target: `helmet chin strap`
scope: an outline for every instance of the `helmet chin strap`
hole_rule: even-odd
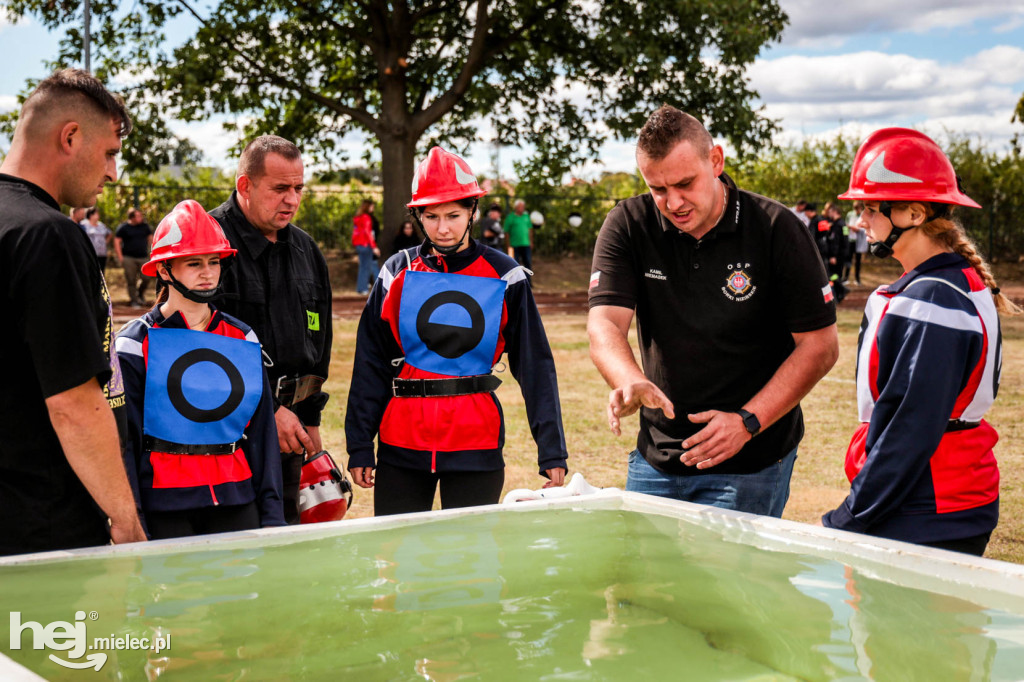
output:
[[[893,246],[903,233],[913,228],[915,226],[905,227],[898,227],[892,224],[891,211],[892,213],[892,202],[886,201],[880,202],[879,211],[889,220],[892,227],[890,232],[885,241],[869,243],[869,251],[875,256],[879,258],[886,258],[892,256],[894,251]]]
[[[903,233],[916,226],[898,227],[893,224],[891,216],[892,208],[892,202],[884,201],[879,204],[879,211],[892,223],[892,228],[885,241],[869,243],[869,250],[875,257],[884,258],[892,256],[894,251],[893,246]],[[949,206],[945,204],[932,202],[930,205],[932,209],[932,214],[928,220],[932,220],[944,217],[949,213]]]
[[[207,290],[197,290],[189,289],[173,276],[169,268],[165,266],[163,270],[167,273],[169,280],[162,280],[164,286],[171,286],[187,299],[199,303],[212,303],[224,298],[226,294],[222,291],[223,275],[223,267],[217,284],[214,288]]]
[[[470,233],[478,205],[478,200],[474,200],[474,204],[471,210],[465,231],[460,239],[454,244],[447,246],[442,246],[437,244],[431,240],[420,219],[420,214],[417,210],[412,212],[412,216],[424,236],[428,246],[443,256],[451,256],[458,252],[462,245],[466,240]]]

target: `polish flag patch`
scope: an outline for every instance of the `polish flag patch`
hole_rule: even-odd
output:
[[[833,300],[834,297],[832,288],[830,284],[826,284],[821,291],[823,295],[824,302],[827,303]]]
[[[589,288],[595,288],[599,283],[601,273],[600,271],[596,271],[591,274],[589,285]]]

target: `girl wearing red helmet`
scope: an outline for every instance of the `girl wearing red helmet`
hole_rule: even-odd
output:
[[[502,382],[490,372],[504,352],[522,391],[533,437],[537,444],[539,469],[550,485],[562,485],[566,468],[566,451],[553,358],[527,278],[528,271],[507,256],[469,237],[479,198],[484,195],[466,161],[436,146],[416,170],[409,209],[427,238],[422,245],[392,255],[380,272],[360,321],[345,425],[350,470],[357,485],[375,488],[375,515],[430,510],[439,484],[442,508],[497,503],[504,481],[504,420],[494,389]]]
[[[961,226],[951,218],[952,206],[980,207],[962,192],[949,160],[932,140],[913,129],[889,128],[875,132],[863,143],[854,162],[849,191],[838,198],[866,202],[861,222],[871,240],[870,251],[880,257],[894,256],[906,270],[904,276],[872,293],[867,304],[858,347],[857,390],[860,424],[849,445],[845,467],[852,489],[842,504],[822,517],[823,525],[982,556],[998,518],[998,469],[992,449],[999,437],[983,417],[997,394],[1001,362],[1001,336],[998,313],[1019,314],[1019,308],[1000,293],[990,270]]]
[[[214,219],[194,200],[178,204],[157,226],[150,261],[141,268],[147,276],[156,276],[164,286],[152,311],[124,326],[114,342],[124,376],[128,421],[125,464],[147,532],[152,539],[175,537],[284,525],[280,457],[269,384],[257,338],[248,325],[219,311],[211,304],[219,295],[222,259],[236,254]]]

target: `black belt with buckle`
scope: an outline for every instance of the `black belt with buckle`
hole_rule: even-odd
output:
[[[961,420],[949,420],[946,426],[945,431],[946,433],[971,429],[979,426],[981,422],[969,422]]]
[[[225,444],[184,444],[167,441],[150,436],[144,436],[143,446],[146,450],[169,454],[192,455],[224,455],[233,454],[238,448],[241,441]]]
[[[467,395],[494,391],[502,384],[501,380],[492,374],[444,379],[394,379],[392,383],[394,397],[437,397]]]
[[[278,378],[274,394],[279,404],[289,408],[320,392],[326,379],[315,375],[304,375],[306,376],[288,377],[283,376]]]

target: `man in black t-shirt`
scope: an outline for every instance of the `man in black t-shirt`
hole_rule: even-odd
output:
[[[502,217],[501,208],[498,204],[492,204],[488,209],[485,217],[480,223],[480,240],[488,246],[496,249],[500,251],[504,251],[503,243],[504,237],[501,221]]]
[[[131,307],[146,307],[144,293],[151,278],[142,273],[141,267],[148,261],[151,248],[153,229],[145,220],[142,211],[133,208],[128,214],[128,220],[115,230],[115,247],[117,256],[123,268]]]
[[[122,102],[85,71],[69,69],[56,72],[37,86],[22,108],[9,152],[0,168],[0,317],[9,323],[0,337],[0,479],[0,555],[145,540],[121,456],[120,438],[125,426],[123,381],[113,347],[109,298],[88,237],[81,228],[60,211],[60,205],[93,206],[103,185],[116,179],[115,158],[132,124]]]
[[[611,388],[607,420],[618,436],[622,418],[641,410],[637,449],[631,455],[626,489],[766,515],[781,516],[789,493],[789,481],[803,427],[799,401],[838,359],[838,340],[831,289],[810,235],[789,209],[774,201],[740,190],[723,172],[724,154],[698,120],[667,105],[653,114],[639,134],[637,163],[651,193],[623,201],[609,213],[597,240],[590,284],[589,332],[592,358]],[[643,371],[637,363],[627,337],[635,311]]]

